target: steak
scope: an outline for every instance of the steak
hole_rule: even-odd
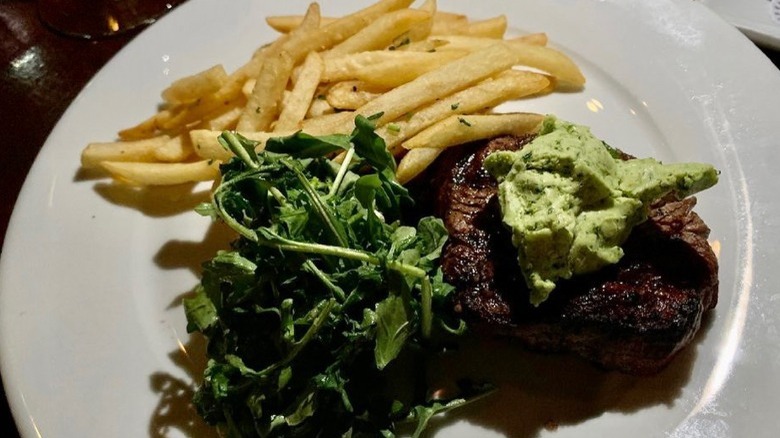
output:
[[[633,374],[651,374],[660,371],[694,336],[701,324],[703,314],[717,304],[718,266],[716,257],[707,241],[710,229],[693,210],[696,198],[660,200],[651,206],[648,220],[635,227],[623,247],[625,255],[618,263],[595,272],[559,282],[547,301],[535,308],[529,301],[529,291],[517,265],[517,251],[512,245],[510,232],[503,226],[497,196],[497,183],[482,167],[484,159],[495,150],[519,150],[532,139],[533,135],[522,137],[506,136],[450,149],[443,154],[431,170],[434,187],[438,187],[433,204],[437,215],[442,218],[450,234],[441,257],[444,278],[456,287],[452,308],[479,332],[492,335],[507,335],[517,338],[530,349],[554,352],[573,352],[605,368]],[[633,158],[624,154],[623,159]]]

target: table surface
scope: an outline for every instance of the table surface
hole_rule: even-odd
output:
[[[0,129],[6,140],[4,151],[8,156],[0,178],[0,249],[3,244],[8,223],[14,204],[26,176],[35,158],[55,124],[86,83],[111,57],[137,34],[138,30],[105,39],[88,40],[62,36],[43,26],[38,18],[35,0],[3,0],[0,4],[0,64],[3,68],[0,78]],[[0,436],[10,438],[18,435],[9,411],[4,394],[0,387]],[[780,68],[780,51],[763,49],[764,53]]]

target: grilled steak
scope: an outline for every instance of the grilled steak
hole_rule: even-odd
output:
[[[444,221],[451,235],[442,255],[442,267],[447,281],[457,286],[453,307],[479,331],[490,334],[510,335],[518,338],[530,348],[548,351],[571,351],[606,368],[637,374],[655,373],[667,365],[675,354],[691,340],[700,326],[703,313],[716,305],[718,284],[717,261],[707,241],[709,229],[693,210],[695,199],[657,201],[652,207],[647,221],[634,228],[624,247],[625,255],[620,262],[595,273],[579,276],[559,283],[549,299],[537,308],[529,304],[529,293],[518,267],[510,233],[503,227],[496,195],[497,183],[482,167],[483,160],[495,150],[518,150],[533,138],[508,136],[451,149],[442,155],[432,172],[436,212]]]

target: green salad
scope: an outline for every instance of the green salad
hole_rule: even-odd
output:
[[[444,281],[436,260],[448,235],[440,219],[425,217],[415,224],[403,223],[402,208],[412,202],[405,188],[394,180],[395,163],[381,137],[374,133],[374,118],[357,117],[353,134],[316,137],[300,132],[288,137],[269,140],[263,152],[255,152],[256,144],[234,133],[223,133],[219,142],[237,156],[221,168],[222,177],[209,202],[198,207],[198,212],[223,222],[240,235],[231,247],[204,264],[202,280],[193,297],[184,301],[189,331],[202,333],[208,340],[208,364],[193,402],[207,423],[218,425],[226,436],[296,437],[301,436],[344,437],[393,437],[406,423],[412,436],[420,436],[432,416],[462,405],[490,389],[462,381],[456,395],[441,399],[426,383],[425,361],[466,330],[465,323],[451,314],[446,305],[453,288]],[[341,164],[326,157],[341,152]]]

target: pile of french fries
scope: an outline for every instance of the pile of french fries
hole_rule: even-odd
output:
[[[530,113],[494,113],[493,108],[506,101],[583,86],[586,81],[576,64],[568,56],[547,46],[547,36],[542,33],[506,38],[507,21],[503,15],[483,20],[471,20],[463,15],[440,11],[435,0],[427,0],[418,7],[412,7],[413,0],[382,0],[342,18],[322,17],[318,3],[312,3],[304,15],[267,17],[267,23],[281,34],[276,40],[257,49],[246,64],[229,74],[219,65],[176,81],[162,92],[163,108],[148,119],[118,133],[119,141],[89,144],[82,152],[81,161],[83,168],[101,168],[117,180],[138,185],[169,185],[212,180],[219,177],[218,164],[232,157],[216,140],[223,130],[233,130],[256,142],[260,151],[270,137],[288,136],[300,130],[315,135],[352,132],[356,115],[370,116],[383,113],[376,121],[378,133],[398,160],[397,177],[401,183],[411,180],[432,163],[444,148],[503,134],[521,134],[536,130],[543,116]]]

